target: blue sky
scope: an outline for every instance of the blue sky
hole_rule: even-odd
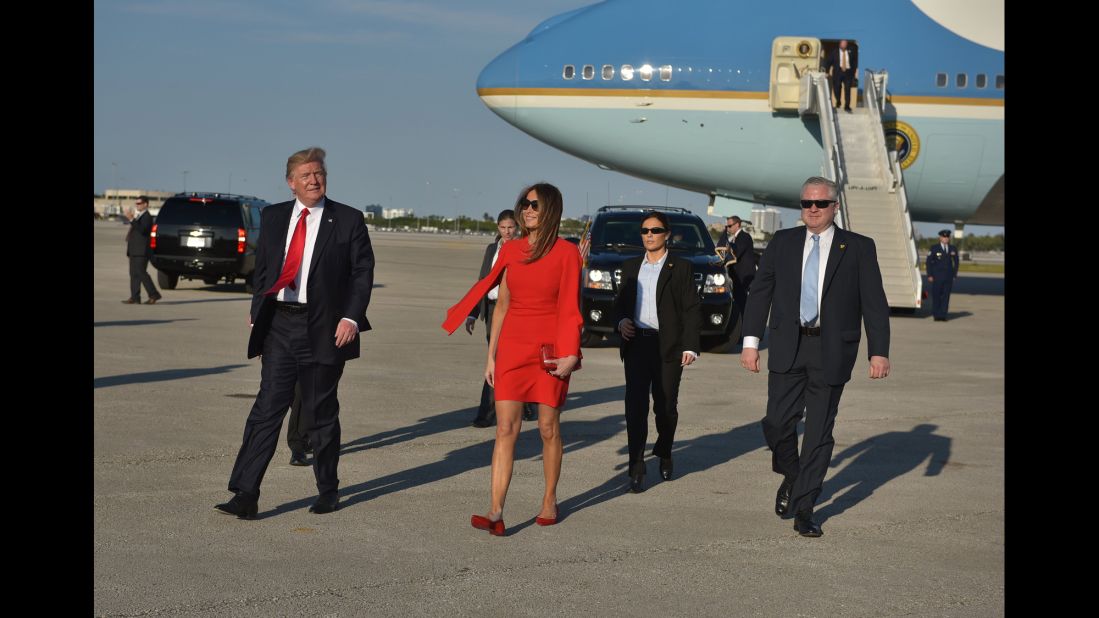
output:
[[[94,7],[94,189],[97,194],[110,187],[171,191],[193,190],[243,192],[274,202],[291,198],[282,173],[288,154],[315,144],[328,150],[329,196],[359,208],[370,203],[414,209],[419,213],[480,215],[511,207],[520,188],[544,179],[563,189],[566,216],[576,217],[609,202],[684,206],[705,217],[707,197],[599,169],[525,135],[490,112],[475,95],[475,80],[483,67],[546,18],[588,4],[592,0],[499,0],[427,1],[315,0],[305,3],[280,0],[96,0]],[[921,232],[932,236],[943,224],[919,224]],[[791,226],[797,213],[783,209],[784,225]],[[1002,228],[968,227],[974,233],[1000,232]]]

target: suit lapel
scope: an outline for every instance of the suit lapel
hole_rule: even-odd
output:
[[[669,253],[665,259],[666,260],[658,276],[656,295],[656,301],[658,305],[665,289],[672,275],[673,262]]]
[[[821,298],[826,293],[842,259],[846,252],[848,243],[844,231],[837,227],[834,227],[834,233],[825,270],[824,281],[821,292]]]
[[[320,225],[314,245],[308,274],[311,279],[320,262],[320,258],[335,227],[331,206],[332,202],[325,197],[325,206],[321,210],[321,216]]]
[[[290,221],[294,208],[295,202],[290,202],[287,208],[280,212],[276,211],[277,215],[275,219],[275,243],[276,267],[274,270],[274,278],[270,281],[274,282],[278,277],[282,270],[286,255],[286,242]]]

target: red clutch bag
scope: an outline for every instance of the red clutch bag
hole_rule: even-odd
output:
[[[541,349],[541,353],[542,365],[545,370],[550,371],[557,368],[555,348],[554,344],[542,344]],[[573,370],[574,371],[581,369],[581,362],[579,358]]]

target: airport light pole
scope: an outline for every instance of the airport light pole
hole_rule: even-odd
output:
[[[187,175],[190,171],[185,170],[183,172],[182,170],[183,186],[183,193],[186,193],[186,183]]]

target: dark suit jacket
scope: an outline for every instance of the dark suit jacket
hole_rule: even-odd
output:
[[[926,260],[927,274],[936,278],[940,278],[944,280],[956,278],[959,267],[959,258],[957,248],[950,243],[946,252],[943,251],[941,244],[936,243],[930,247],[928,256]]]
[[[837,75],[840,71],[840,62],[839,49],[837,45],[829,55],[823,68],[826,73],[830,68],[834,67],[833,76]],[[848,70],[855,71],[858,67],[858,50],[852,46],[851,47],[850,42],[848,48],[850,65]]]
[[[148,257],[152,254],[149,245],[150,236],[153,224],[153,218],[147,209],[138,216],[133,219],[130,223],[131,228],[127,233],[127,256],[134,257]]]
[[[478,280],[482,279],[489,274],[492,268],[492,261],[495,256],[498,240],[489,244],[486,248],[481,268],[479,273]],[[476,319],[483,314],[486,315],[486,324],[487,322],[487,313],[485,309],[487,300],[487,295],[480,300],[468,316]]]
[[[665,362],[679,362],[685,350],[700,352],[699,337],[701,322],[700,301],[693,277],[691,263],[687,260],[668,255],[657,281],[657,315],[659,322],[659,345],[661,356]],[[622,281],[615,296],[613,322],[616,326],[624,318],[629,318],[636,323],[635,308],[638,290],[638,276],[644,255],[624,261],[622,265]],[[621,341],[620,354],[624,360],[628,348],[639,335],[628,341]]]
[[[875,244],[870,238],[836,227],[825,270],[820,307],[822,354],[827,384],[837,385],[849,382],[861,339],[860,319],[864,323],[868,340],[868,356],[888,356],[890,334],[888,306],[877,261]],[[799,341],[802,256],[807,228],[799,226],[777,232],[766,248],[749,294],[744,316],[743,335],[762,338],[769,313],[770,341],[768,367],[770,371],[787,372],[793,364]]]
[[[374,255],[362,211],[326,198],[309,268],[307,287],[308,331],[312,351],[319,364],[335,364],[358,357],[360,353],[360,336],[338,349],[335,344],[335,332],[340,320],[345,317],[357,320],[360,333],[371,330],[366,313],[373,286]],[[256,253],[256,266],[253,275],[254,294],[251,307],[252,329],[248,346],[248,359],[260,355],[275,309],[276,294],[267,297],[263,294],[277,281],[283,266],[286,242],[294,200],[262,208],[260,231]]]
[[[750,279],[755,275],[756,267],[756,257],[754,251],[754,241],[747,232],[740,230],[734,239],[734,243],[731,251],[736,257],[736,262],[733,266],[733,271],[739,283]],[[728,246],[728,235],[723,232],[717,246]]]

